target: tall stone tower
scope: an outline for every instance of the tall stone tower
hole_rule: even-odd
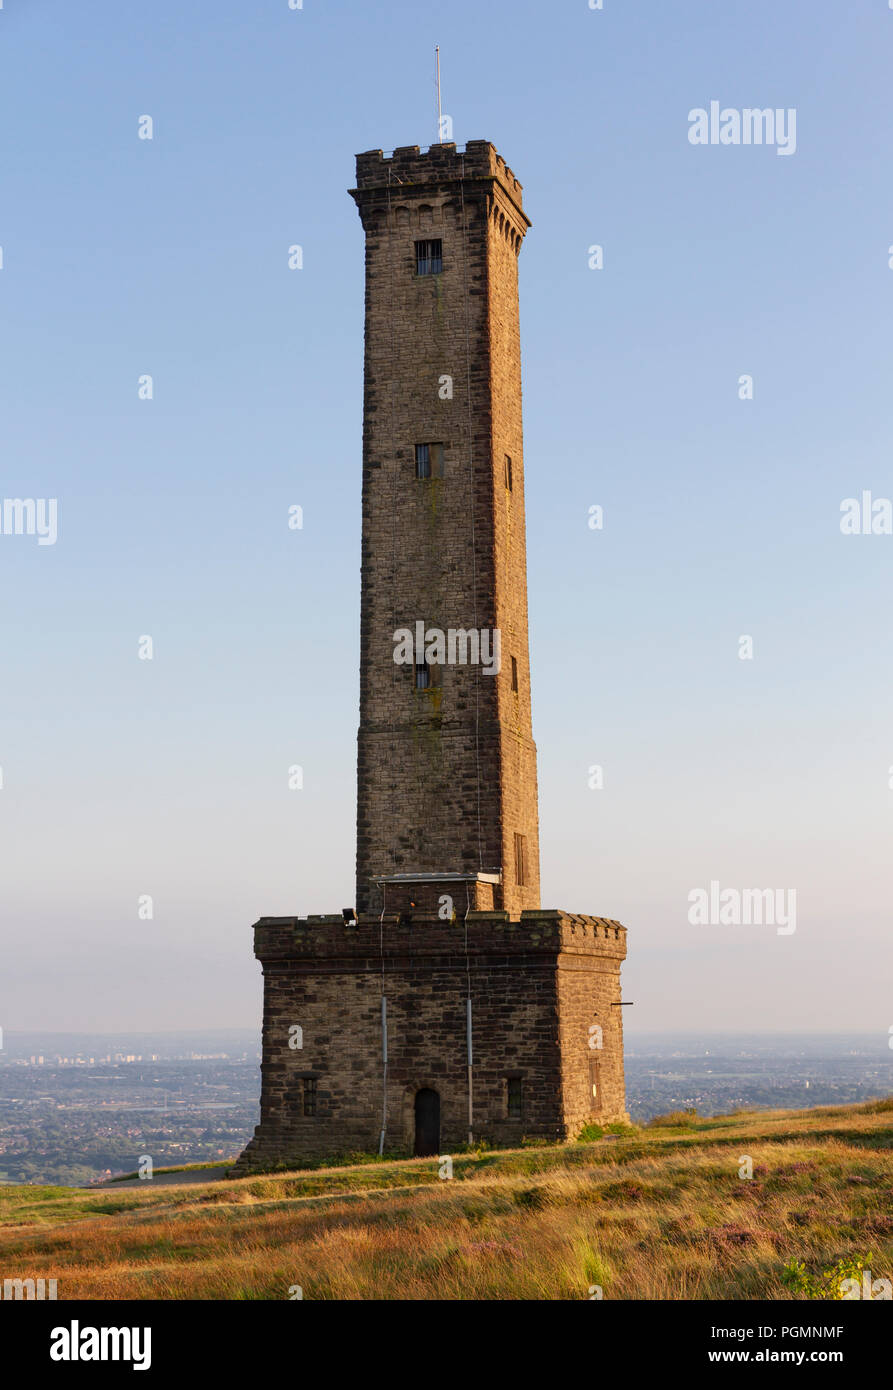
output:
[[[434,906],[446,892],[464,910],[506,908],[511,915],[540,906],[536,750],[532,739],[528,635],[517,257],[529,222],[523,210],[521,186],[491,144],[476,140],[459,153],[453,143],[397,149],[387,160],[378,150],[358,156],[356,199],[366,237],[366,277],[360,724],[358,758],[357,904],[361,911]],[[425,662],[425,650],[437,658],[437,633],[460,633],[453,657]],[[396,632],[413,634],[412,661],[395,664]],[[436,635],[426,644],[414,640],[430,630]]]
[[[365,374],[357,878],[355,906],[333,915],[260,919],[254,926],[255,953],[265,971],[261,1120],[232,1175],[354,1150],[436,1155],[480,1136],[501,1144],[574,1137],[586,1123],[626,1119],[620,981],[627,932],[617,921],[540,908],[536,756],[532,738],[528,643],[517,257],[528,225],[519,183],[491,144],[475,140],[460,151],[452,144],[358,155],[355,198],[366,236]]]

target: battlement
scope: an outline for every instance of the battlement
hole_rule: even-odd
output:
[[[356,922],[346,923],[340,914],[309,915],[305,917],[262,917],[254,924],[255,954],[262,961],[326,958],[363,958],[371,970],[375,960],[414,955],[452,956],[465,953],[467,939],[468,955],[481,956],[582,953],[603,956],[619,961],[626,956],[626,928],[617,921],[553,909],[523,910],[519,919],[511,919],[507,911],[473,911],[449,921],[422,914],[360,914]]]
[[[367,151],[356,156],[357,189],[351,190],[353,197],[368,191],[411,185],[440,184],[453,181],[493,180],[501,186],[522,215],[522,186],[490,141],[467,141],[463,151],[453,141],[436,144],[423,151],[417,146],[399,147],[387,156],[380,150]]]

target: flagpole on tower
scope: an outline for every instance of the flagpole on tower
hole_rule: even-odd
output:
[[[440,68],[439,55],[439,45],[435,46],[435,81],[437,104],[437,142],[442,144],[442,119],[441,96]]]

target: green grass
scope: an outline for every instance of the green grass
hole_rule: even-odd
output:
[[[832,1297],[838,1271],[870,1265],[874,1278],[890,1278],[893,1255],[893,1099],[859,1106],[714,1117],[675,1115],[643,1128],[567,1145],[453,1153],[453,1181],[440,1180],[437,1160],[353,1155],[356,1162],[222,1181],[117,1190],[0,1186],[0,1243],[4,1268],[25,1276],[58,1278],[60,1298],[287,1298],[290,1285],[301,1284],[305,1299],[576,1299],[597,1285],[605,1298],[760,1299]],[[745,1154],[753,1161],[753,1179],[738,1176]]]

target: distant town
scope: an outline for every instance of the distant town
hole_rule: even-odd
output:
[[[136,1170],[143,1155],[150,1155],[154,1168],[235,1158],[249,1138],[258,1119],[260,1044],[254,1031],[221,1033],[114,1036],[80,1036],[6,1032],[0,1054],[0,1182],[87,1186]],[[626,1050],[628,1108],[634,1124],[674,1110],[693,1109],[706,1116],[739,1109],[800,1108],[856,1102],[893,1093],[893,1057],[886,1035],[629,1035]]]

